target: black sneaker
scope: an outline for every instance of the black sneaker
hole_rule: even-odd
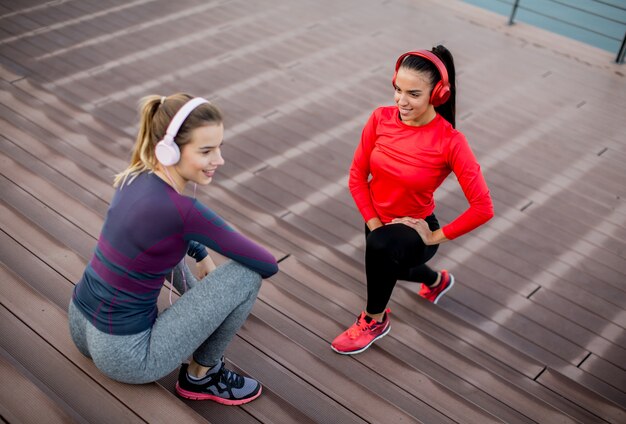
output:
[[[176,386],[176,392],[182,397],[194,400],[212,400],[219,403],[227,405],[239,405],[247,403],[255,399],[261,394],[262,388],[261,384],[257,381],[251,378],[241,376],[234,372],[225,368],[223,358],[219,364],[212,368],[204,379],[196,381],[191,381],[187,376],[188,364],[182,364]]]

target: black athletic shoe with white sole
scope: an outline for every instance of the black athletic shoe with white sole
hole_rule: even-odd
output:
[[[194,400],[210,400],[227,405],[239,405],[247,403],[255,399],[261,394],[262,388],[261,384],[257,381],[251,378],[242,376],[226,368],[223,359],[219,363],[210,370],[204,378],[196,380],[189,377],[187,372],[188,368],[188,364],[183,364],[180,370],[177,384],[176,385],[176,392],[182,397]]]

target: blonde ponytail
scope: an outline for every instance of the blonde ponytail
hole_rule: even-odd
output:
[[[140,105],[140,118],[139,131],[134,145],[130,164],[126,169],[115,176],[113,187],[123,186],[129,177],[131,182],[140,173],[146,171],[153,171],[156,166],[156,159],[154,153],[155,147],[153,129],[153,119],[156,112],[161,103],[161,96],[152,95],[141,98]]]

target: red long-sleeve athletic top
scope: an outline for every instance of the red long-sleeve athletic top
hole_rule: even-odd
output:
[[[455,174],[469,203],[469,208],[453,221],[442,228],[444,235],[451,240],[473,230],[493,217],[493,206],[489,191],[479,165],[464,135],[438,114],[431,122],[423,126],[409,126],[400,121],[397,106],[386,106],[375,110],[364,127],[360,143],[355,152],[349,179],[349,188],[357,206],[366,222],[378,216],[385,224],[396,218],[408,216],[423,219],[435,211],[434,192],[451,172]]]

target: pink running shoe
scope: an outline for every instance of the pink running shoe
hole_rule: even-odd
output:
[[[435,304],[439,301],[442,296],[453,287],[454,283],[454,276],[446,270],[441,270],[441,280],[439,285],[431,289],[431,288],[423,283],[418,295]]]
[[[385,336],[390,330],[390,318],[389,320],[390,309],[386,309],[384,317],[382,322],[378,322],[372,319],[363,312],[359,316],[356,321],[352,326],[335,338],[330,347],[336,352],[342,354],[357,354],[364,351],[375,341]]]

